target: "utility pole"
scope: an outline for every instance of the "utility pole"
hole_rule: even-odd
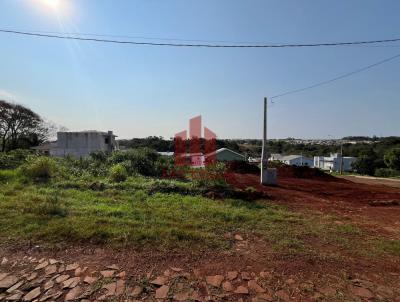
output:
[[[343,140],[341,140],[341,150],[340,155],[341,153],[340,164],[340,172],[341,176],[343,173]]]
[[[276,185],[277,172],[276,169],[268,169],[268,157],[266,148],[267,140],[267,97],[265,97],[264,100],[264,106],[263,127],[263,137],[262,144],[261,165],[261,172],[260,181],[262,185]]]

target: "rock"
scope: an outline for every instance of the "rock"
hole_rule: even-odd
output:
[[[107,266],[105,267],[111,270],[119,270],[119,267],[117,265],[113,264],[109,266]]]
[[[62,264],[59,268],[58,272],[61,273],[63,273],[65,270],[65,266],[63,265]]]
[[[24,281],[21,281],[17,283],[11,287],[5,292],[9,293],[12,293],[24,284]]]
[[[107,284],[102,287],[103,289],[107,289],[105,290],[107,291],[105,295],[108,296],[110,296],[115,295],[116,289],[116,283],[114,282]]]
[[[359,297],[365,298],[369,299],[374,297],[373,293],[368,289],[360,287],[356,287],[354,286],[350,288],[353,294]]]
[[[117,275],[118,278],[125,279],[126,277],[126,273],[127,272],[123,271],[118,274]]]
[[[248,288],[251,290],[255,291],[257,293],[264,293],[267,291],[259,285],[255,280],[251,280],[249,281],[248,282]]]
[[[185,293],[178,293],[173,296],[173,299],[177,301],[185,301],[189,300],[189,293],[187,292],[183,292]]]
[[[184,270],[182,268],[174,267],[170,267],[172,271],[176,272],[180,272]]]
[[[6,298],[6,301],[20,301],[23,295],[23,293],[21,292],[17,292],[19,293],[16,293]]]
[[[247,288],[243,286],[238,286],[234,292],[234,293],[239,294],[248,294],[249,292]]]
[[[5,257],[3,257],[1,263],[1,265],[6,265],[8,263],[8,259]]]
[[[47,266],[45,269],[45,274],[46,276],[51,275],[57,272],[57,265],[55,264],[53,265]]]
[[[72,263],[74,264],[70,264],[66,266],[65,270],[68,271],[76,270],[79,266],[79,264],[77,263]]]
[[[224,276],[220,275],[216,275],[214,276],[206,276],[206,280],[207,284],[211,285],[215,287],[220,287],[221,284],[224,279]]]
[[[44,284],[44,290],[46,291],[53,287],[54,285],[54,281],[50,281],[52,280],[49,281]]]
[[[16,284],[19,280],[19,278],[15,276],[11,275],[9,275],[7,276],[1,280],[0,281],[0,289],[7,289],[11,287]]]
[[[79,286],[76,287],[72,289],[67,293],[65,297],[65,301],[70,301],[75,300],[83,293],[83,289]]]
[[[44,261],[40,263],[33,269],[35,270],[39,270],[44,268],[50,264],[46,261]]]
[[[160,276],[158,277],[150,282],[150,283],[154,285],[161,286],[165,284],[168,280],[165,276]]]
[[[0,281],[5,278],[5,277],[9,275],[8,273],[0,273]]]
[[[336,294],[336,289],[329,287],[322,287],[324,288],[319,288],[318,291],[319,292],[322,294],[326,296],[335,296]]]
[[[285,301],[289,301],[290,299],[289,295],[283,290],[280,290],[276,292],[275,295],[281,300]]]
[[[227,279],[231,281],[237,278],[238,276],[238,272],[236,271],[229,271],[227,274]]]
[[[74,275],[77,277],[81,276],[88,268],[88,267],[81,268],[79,267],[75,269],[75,271]]]
[[[143,292],[143,288],[139,286],[135,286],[133,289],[128,292],[128,296],[137,297]]]
[[[71,278],[66,280],[62,283],[62,288],[72,288],[76,287],[79,283],[80,281],[80,277],[73,277],[75,278]]]
[[[32,290],[23,297],[23,301],[31,301],[36,298],[41,294],[41,290],[40,287],[38,287]]]
[[[90,285],[94,283],[99,279],[95,277],[86,276],[88,277],[85,277],[83,281],[86,283],[90,284]]]
[[[233,291],[234,289],[234,288],[231,282],[227,281],[226,281],[222,283],[222,287],[224,291],[229,292]]]
[[[45,260],[45,258],[42,258],[38,260],[39,263],[43,263]]]
[[[62,275],[60,276],[55,279],[56,283],[61,283],[70,278],[70,276],[65,274],[66,275]]]
[[[258,298],[260,302],[266,301],[270,302],[268,301],[273,301],[274,299],[270,294],[266,293],[262,293],[262,294],[257,295],[257,299]]]
[[[241,274],[241,278],[244,280],[250,280],[251,278],[250,274],[247,272],[242,272]]]
[[[38,273],[36,272],[34,272],[26,278],[28,282],[29,281],[34,280],[38,275]]]
[[[58,261],[54,259],[49,259],[50,266],[51,265],[56,264],[60,261]]]
[[[164,285],[162,286],[156,290],[155,297],[157,299],[166,299],[168,295],[169,290],[169,286]]]
[[[291,285],[295,283],[296,281],[293,279],[290,278],[285,281],[287,283],[285,284]]]
[[[269,272],[262,271],[264,272],[260,272],[260,277],[266,279],[272,278],[271,277],[271,273]]]
[[[123,280],[118,280],[116,283],[116,295],[118,296],[122,295],[125,291],[125,281]]]
[[[106,271],[101,271],[100,274],[105,278],[109,278],[113,277],[113,276],[115,272],[114,270],[104,270]]]
[[[237,234],[234,236],[235,241],[236,240],[239,241],[243,241],[243,237],[241,235]]]
[[[386,286],[382,286],[380,285],[376,288],[376,292],[385,297],[388,297],[393,296],[394,293],[392,289]]]

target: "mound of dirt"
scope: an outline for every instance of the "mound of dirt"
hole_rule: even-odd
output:
[[[291,178],[301,178],[314,179],[328,181],[339,181],[339,179],[329,174],[322,171],[322,170],[305,166],[300,167],[296,166],[291,166],[283,165],[285,166],[280,166],[276,169],[278,169],[278,177]]]

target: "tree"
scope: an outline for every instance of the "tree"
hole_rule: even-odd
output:
[[[9,103],[5,101],[0,100],[0,147],[2,152],[13,150],[19,148],[28,148],[32,146],[35,146],[45,141],[49,136],[50,132],[50,128],[37,113],[34,112],[30,109],[21,105]]]
[[[388,168],[400,171],[400,148],[395,148],[390,150],[385,154],[384,158],[384,161]]]
[[[353,165],[353,169],[355,169],[359,174],[374,175],[376,169],[385,167],[383,161],[372,148],[369,149],[367,149],[360,151],[359,155],[356,162]]]

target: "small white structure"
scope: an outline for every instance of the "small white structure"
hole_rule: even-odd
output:
[[[118,149],[118,144],[112,131],[105,132],[95,131],[84,131],[80,132],[57,132],[57,141],[32,148],[46,155],[61,157],[71,156],[77,158],[81,158],[89,156],[93,152],[111,152]]]
[[[227,148],[221,148],[217,150],[208,154],[206,154],[206,157],[210,157],[214,156],[217,161],[225,162],[236,161],[243,161],[245,160],[245,156],[241,154]]]
[[[335,153],[336,154],[332,154],[328,157],[320,156],[315,156],[314,159],[314,167],[317,168],[328,171],[333,172],[340,172],[341,170],[341,165],[342,167],[342,171],[345,172],[349,172],[353,170],[352,165],[357,159],[358,158],[352,157],[342,157],[341,154]]]
[[[305,166],[312,167],[314,166],[314,162],[312,158],[306,157],[302,155],[287,155],[275,154],[271,154],[269,161],[278,161],[283,163],[287,165],[296,166]]]

